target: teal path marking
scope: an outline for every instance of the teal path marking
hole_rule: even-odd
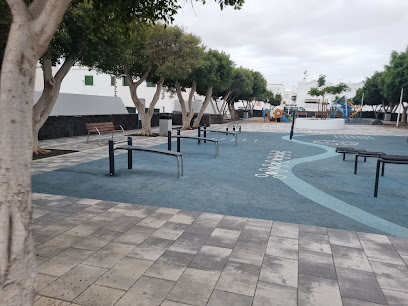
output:
[[[292,170],[295,166],[303,163],[310,162],[332,157],[337,155],[334,148],[317,144],[305,142],[295,139],[290,140],[288,136],[283,136],[282,139],[298,143],[303,145],[307,145],[321,148],[325,150],[325,153],[307,157],[290,160],[286,163],[289,167],[288,168],[287,178],[280,181],[301,195],[320,205],[332,210],[349,218],[388,234],[401,237],[408,238],[408,229],[404,227],[369,213],[363,210],[338,199],[318,189],[297,177]]]

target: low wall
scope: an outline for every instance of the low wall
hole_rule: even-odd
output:
[[[125,131],[141,128],[141,121],[138,122],[138,114],[118,114],[116,115],[96,115],[74,116],[50,116],[39,132],[39,140],[86,135],[87,135],[87,131],[85,123],[108,122],[112,122],[116,125],[122,125]],[[200,124],[209,126],[212,124],[218,124],[223,123],[222,115],[214,115],[204,114],[201,120]],[[172,125],[182,125],[181,113],[172,113]],[[160,113],[154,113],[151,122],[151,126],[155,127],[159,126]],[[196,114],[192,121],[196,118]]]

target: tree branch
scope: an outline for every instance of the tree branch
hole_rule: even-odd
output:
[[[29,19],[30,13],[24,1],[22,0],[6,0],[10,8],[13,18],[13,20],[22,21],[20,20],[25,20]]]
[[[75,63],[77,59],[72,56],[68,56],[65,60],[63,64],[57,72],[54,78],[58,81],[62,81],[62,80],[67,74]]]

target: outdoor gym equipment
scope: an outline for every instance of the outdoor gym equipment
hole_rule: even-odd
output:
[[[177,152],[173,152],[170,150],[164,150],[156,149],[148,147],[134,146],[132,144],[132,137],[128,137],[127,145],[119,146],[115,148],[113,140],[109,140],[109,159],[110,173],[109,171],[110,176],[113,176],[115,172],[114,161],[115,156],[114,155],[115,150],[128,150],[128,169],[132,169],[133,163],[133,157],[132,155],[133,151],[141,151],[145,152],[175,156],[177,159],[177,178],[181,177],[180,176],[180,160],[181,162],[181,176],[183,176],[183,153]]]
[[[237,145],[237,133],[233,131],[233,132],[228,131],[228,128],[226,128],[226,131],[214,130],[209,130],[205,127],[207,126],[203,126],[203,134],[205,139],[207,136],[207,132],[218,133],[222,133],[228,135],[233,135],[235,138],[235,145]],[[198,135],[200,138],[201,134],[201,126],[199,126],[198,129]],[[204,143],[206,143],[206,140],[204,140]],[[241,128],[240,126],[239,128]]]
[[[204,141],[206,144],[206,141],[213,142],[215,143],[215,156],[217,157],[219,154],[219,144],[218,140],[213,139],[209,139],[204,137],[197,136],[199,137],[193,136],[185,136],[180,134],[180,129],[177,129],[177,135],[173,136],[171,135],[171,131],[168,131],[168,149],[171,150],[171,138],[176,138],[177,140],[177,152],[180,152],[181,148],[181,139],[189,139],[198,140],[198,144],[201,144],[201,141]]]
[[[347,98],[346,96],[341,97],[331,104],[330,108],[335,110],[339,112],[346,121],[349,121],[350,118],[354,117],[358,114],[362,115],[361,114],[361,112],[363,108],[363,106],[356,106],[351,103]]]

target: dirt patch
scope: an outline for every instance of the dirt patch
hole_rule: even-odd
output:
[[[46,149],[50,151],[51,152],[45,153],[33,154],[33,160],[36,160],[51,157],[56,156],[73,153],[77,152],[79,151],[70,150],[66,150],[50,149]]]

